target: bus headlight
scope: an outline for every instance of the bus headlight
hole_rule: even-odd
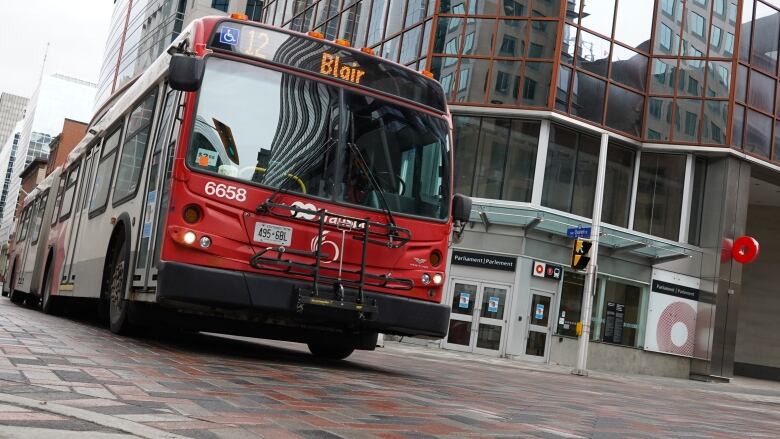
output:
[[[437,285],[440,285],[443,281],[443,276],[439,273],[435,273],[433,276],[433,283]]]
[[[211,243],[212,243],[211,239],[207,236],[202,236],[199,241],[200,245],[202,248],[206,248],[210,247]]]
[[[431,276],[427,273],[424,273],[421,278],[422,283],[426,285],[430,284],[431,280]]]
[[[188,231],[183,234],[183,240],[186,244],[190,245],[194,243],[196,240],[196,235],[193,231]]]

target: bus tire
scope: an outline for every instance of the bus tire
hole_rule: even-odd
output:
[[[354,352],[355,348],[353,345],[349,344],[330,341],[323,341],[319,340],[307,343],[309,349],[312,355],[318,358],[334,360],[342,360],[347,358]]]
[[[50,255],[47,259],[45,269],[41,294],[41,311],[50,315],[57,314],[59,310],[61,298],[51,296],[52,266],[52,256]]]
[[[130,305],[128,300],[124,298],[124,294],[127,280],[128,260],[126,249],[128,244],[122,236],[117,236],[117,242],[113,245],[109,255],[110,259],[105,276],[105,296],[107,300],[109,327],[112,332],[119,335],[128,335],[131,331],[131,326],[129,316],[129,311]]]
[[[9,298],[12,303],[19,305],[23,303],[27,296],[16,290],[15,287],[17,281],[16,274],[16,260],[14,262],[10,276],[9,293]]]

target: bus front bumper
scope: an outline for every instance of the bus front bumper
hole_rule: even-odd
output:
[[[231,309],[247,309],[257,313],[272,316],[280,315],[305,323],[306,312],[301,313],[299,306],[299,291],[311,289],[311,282],[246,272],[218,269],[175,262],[160,261],[158,269],[157,302],[182,302]],[[364,319],[359,319],[356,312],[325,313],[317,315],[318,320],[337,325],[352,326],[356,324],[363,329],[389,334],[443,338],[447,332],[450,312],[449,306],[386,294],[366,291],[364,303],[376,306],[376,311],[366,315]],[[354,300],[357,294],[354,290],[346,290],[345,301]]]

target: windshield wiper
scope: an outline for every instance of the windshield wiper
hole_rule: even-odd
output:
[[[352,142],[346,142],[347,145],[352,153],[356,156],[358,165],[366,176],[371,184],[374,188],[380,201],[382,208],[388,219],[389,224],[393,227],[391,229],[394,235],[395,233],[396,224],[393,217],[392,212],[385,197],[382,189],[375,178],[374,174],[370,169],[362,154],[356,144]]]

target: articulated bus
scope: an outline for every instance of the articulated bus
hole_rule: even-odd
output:
[[[244,333],[307,344],[314,355],[342,359],[357,349],[374,349],[378,333],[442,338],[447,331],[450,308],[442,303],[447,251],[455,225],[467,222],[471,207],[469,198],[452,193],[451,121],[442,88],[430,77],[374,56],[369,49],[355,50],[342,41],[330,42],[315,32],[301,34],[246,21],[240,17],[208,17],[194,21],[150,67],[95,115],[85,136],[56,175],[30,199],[19,224],[18,243],[9,260],[10,293],[41,301],[44,312],[53,312],[66,297],[96,298],[115,333],[125,333],[154,314],[196,330]],[[33,249],[26,228],[38,229],[38,216],[49,228],[45,244]]]

